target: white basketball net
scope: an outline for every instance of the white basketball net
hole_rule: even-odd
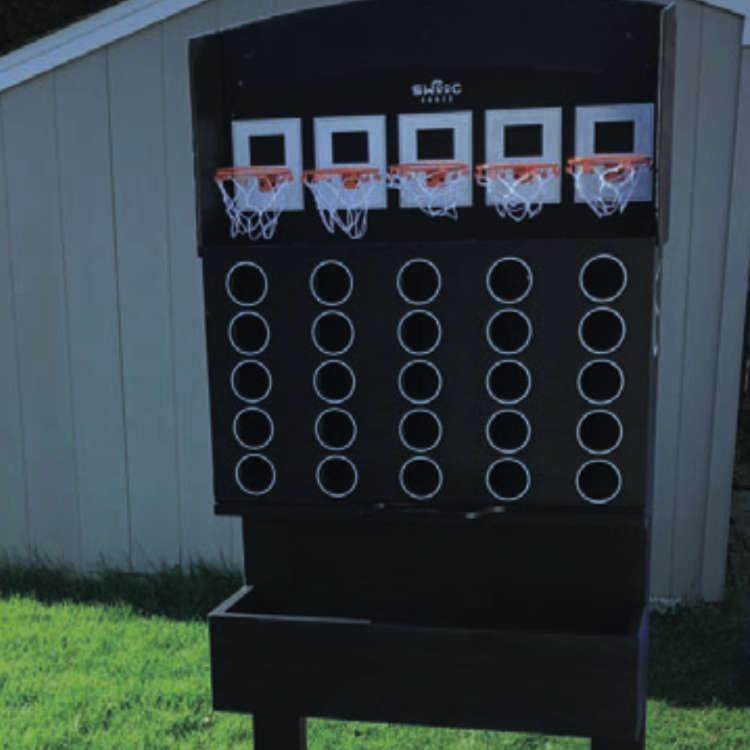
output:
[[[495,206],[496,211],[501,218],[510,218],[517,222],[537,216],[544,206],[543,194],[550,182],[558,177],[559,171],[545,166],[534,169],[524,170],[522,174],[513,166],[504,167],[496,164],[489,169],[481,170],[477,175],[477,183],[486,188],[489,202]]]
[[[337,227],[352,239],[361,239],[367,231],[367,220],[368,210],[376,190],[377,182],[380,178],[379,174],[364,173],[354,178],[335,173],[322,176],[312,176],[303,181],[314,196],[321,220],[329,233],[333,234]]]
[[[283,195],[292,182],[287,176],[270,179],[262,174],[234,174],[220,172],[216,176],[215,181],[221,192],[227,214],[231,222],[230,230],[232,238],[245,234],[253,241],[260,239],[271,239],[276,231],[278,220],[283,208]]]
[[[636,189],[644,176],[650,173],[650,164],[646,162],[624,162],[618,163],[607,162],[582,165],[579,161],[570,165],[568,171],[574,177],[577,195],[587,203],[599,218],[604,218],[625,210]]]
[[[458,216],[456,209],[458,203],[465,199],[469,183],[468,170],[449,169],[441,176],[442,167],[430,169],[424,165],[416,164],[409,171],[393,170],[389,173],[387,180],[388,187],[401,191],[403,205],[417,207],[431,217],[446,217],[456,220]]]

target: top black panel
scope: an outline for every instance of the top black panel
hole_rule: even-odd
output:
[[[384,117],[386,161],[389,166],[401,162],[399,118],[405,115],[466,113],[469,119],[470,161],[472,167],[487,160],[486,111],[555,108],[560,112],[560,166],[576,154],[576,112],[581,106],[656,105],[658,96],[661,4],[599,0],[398,0],[353,3],[283,16],[194,41],[191,45],[202,252],[208,245],[251,244],[247,237],[229,239],[229,223],[213,176],[217,168],[233,164],[232,122],[288,118],[298,119],[302,169],[316,167],[315,118]],[[572,177],[563,173],[559,202],[547,204],[537,218],[520,222],[500,218],[486,202],[485,189],[473,182],[468,206],[458,208],[458,220],[428,217],[417,209],[400,207],[398,191],[387,189],[387,206],[370,211],[368,231],[358,243],[438,240],[653,236],[656,232],[655,204],[651,198],[631,203],[624,212],[601,220],[584,204],[576,202]],[[339,231],[329,235],[319,218],[312,195],[304,189],[304,209],[284,212],[273,239],[256,241],[260,244],[351,243],[351,239]],[[540,155],[540,130],[528,123],[506,133],[505,157]],[[595,131],[599,152],[633,150],[629,124],[614,122]],[[359,161],[367,150],[356,133],[337,138],[332,148],[337,162]],[[419,158],[451,154],[451,137],[437,128],[418,144]],[[254,147],[261,163],[277,161],[283,148],[280,137],[257,137]],[[451,86],[438,96],[422,95],[435,80]],[[652,117],[650,143],[656,142]]]

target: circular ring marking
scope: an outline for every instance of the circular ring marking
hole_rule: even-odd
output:
[[[597,359],[589,362],[580,370],[577,380],[579,394],[589,403],[597,405],[606,405],[615,401],[623,392],[625,385],[625,377],[623,371],[616,363],[609,360]]]
[[[270,329],[264,317],[254,312],[242,312],[235,316],[229,324],[228,334],[230,342],[237,352],[244,355],[253,356],[262,353],[267,347],[270,340]]]
[[[262,362],[254,360],[246,360],[238,364],[234,369],[231,376],[232,389],[237,397],[246,402],[252,404],[257,403],[265,399],[271,391],[273,382],[271,374]]]
[[[589,259],[583,266],[579,275],[579,285],[582,292],[589,300],[599,303],[611,302],[618,298],[626,289],[628,281],[627,269],[621,260],[609,254],[604,253]]]
[[[577,427],[577,439],[580,447],[592,455],[605,455],[614,451],[620,446],[623,438],[623,425],[619,418],[613,413],[603,410],[597,410],[586,413],[579,421]]]
[[[442,471],[436,462],[420,455],[409,460],[402,466],[399,475],[400,486],[408,496],[418,500],[426,500],[435,496],[443,486],[443,476]]]
[[[327,311],[318,316],[312,325],[311,334],[314,345],[322,353],[328,356],[338,356],[347,352],[353,344],[355,336],[354,326],[349,317],[338,311]]]
[[[523,351],[530,343],[533,333],[532,325],[529,319],[523,312],[516,310],[501,310],[491,318],[486,328],[486,339],[493,350],[502,355],[516,355]]]
[[[404,446],[413,451],[421,453],[434,449],[441,441],[443,434],[443,429],[441,421],[433,412],[423,409],[418,409],[407,412],[401,419],[399,425],[399,436]]]
[[[323,401],[333,404],[341,404],[348,400],[354,392],[356,385],[356,377],[350,367],[344,362],[337,360],[329,360],[320,364],[313,375],[313,384],[315,392]]]
[[[408,303],[414,305],[425,305],[434,301],[440,292],[442,285],[442,278],[438,268],[434,263],[425,259],[417,258],[407,261],[399,270],[397,278],[397,286],[400,296]]]
[[[355,465],[348,459],[342,456],[330,456],[323,460],[316,469],[316,481],[320,490],[329,496],[337,499],[346,497],[356,488],[358,481],[358,472]]]
[[[516,257],[506,257],[495,261],[489,270],[486,277],[486,287],[493,299],[502,304],[516,304],[524,300],[531,291],[533,284],[533,274],[529,265],[524,261]]]
[[[529,443],[531,436],[531,426],[529,421],[523,413],[515,410],[501,410],[491,416],[487,423],[485,431],[486,439],[491,447],[504,454],[514,454],[524,449]],[[502,446],[501,441],[509,438],[510,445]]]
[[[348,411],[336,408],[323,411],[316,420],[315,427],[315,434],[318,441],[324,448],[333,451],[345,451],[355,442],[357,435],[357,423]]]
[[[580,496],[589,503],[596,505],[602,505],[611,501],[620,493],[622,486],[622,476],[619,468],[609,461],[595,460],[586,463],[580,468],[576,476],[576,488]]]
[[[235,468],[235,476],[237,484],[245,493],[256,496],[267,494],[274,487],[276,480],[276,471],[274,465],[265,457],[259,454],[251,454],[240,460]]]
[[[582,319],[579,325],[579,341],[587,351],[597,355],[608,355],[618,349],[624,341],[626,334],[626,325],[624,320],[618,312],[608,307],[597,307],[586,314]]]
[[[255,263],[249,262],[241,262],[232,267],[227,274],[225,285],[228,296],[237,304],[243,306],[254,306],[260,304],[266,296],[268,289],[268,279],[263,269]]]
[[[520,499],[528,492],[531,482],[530,474],[525,464],[513,458],[504,458],[493,463],[489,468],[485,477],[485,483],[488,490],[495,498],[505,502],[514,502]]]
[[[399,342],[403,349],[411,355],[427,355],[433,352],[439,345],[442,339],[442,327],[437,317],[427,310],[413,310],[403,317],[399,323],[397,334]]]
[[[487,375],[485,384],[488,394],[496,401],[505,405],[514,405],[519,403],[527,397],[532,387],[532,379],[528,368],[520,362],[515,360],[504,360],[493,365]]]
[[[310,277],[310,289],[313,296],[319,303],[328,306],[335,306],[343,304],[350,298],[353,290],[353,277],[351,272],[345,264],[337,260],[327,260],[318,264],[313,270]]]
[[[421,405],[429,403],[437,398],[441,392],[443,383],[442,376],[438,368],[432,363],[426,360],[413,360],[405,365],[401,370],[398,377],[398,384],[401,395],[409,402],[417,405]]]
[[[274,424],[267,412],[258,408],[249,408],[237,413],[233,423],[233,431],[236,439],[243,447],[249,450],[262,450],[268,446],[274,437]]]

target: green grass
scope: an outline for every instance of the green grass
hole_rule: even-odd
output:
[[[251,748],[252,724],[251,717],[216,713],[211,711],[206,613],[241,585],[237,574],[199,566],[184,575],[173,569],[148,577],[109,572],[90,579],[41,567],[0,566],[0,748],[19,750],[138,749]],[[734,594],[721,606],[684,607],[652,617],[648,730],[650,750],[750,749],[750,667],[744,667],[744,651],[750,604]],[[584,750],[589,743],[582,739],[309,720],[309,750]]]

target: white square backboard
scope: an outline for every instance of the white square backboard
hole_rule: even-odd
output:
[[[269,119],[234,121],[232,125],[233,157],[235,167],[254,166],[252,157],[250,141],[252,136],[283,136],[284,140],[285,163],[272,166],[286,166],[293,172],[293,181],[279,197],[278,206],[285,211],[304,209],[303,185],[299,182],[302,169],[302,153],[301,120],[297,118],[282,118],[280,119]]]
[[[418,157],[417,139],[419,131],[452,129],[454,133],[454,160],[468,164],[470,177],[472,173],[472,112],[445,112],[443,113],[417,114],[407,114],[399,115],[399,160],[401,164],[417,163],[421,161]],[[472,205],[472,179],[468,179],[457,197],[456,206],[467,207]],[[402,193],[400,197],[401,208],[411,208],[420,207],[414,200]]]
[[[385,176],[387,167],[386,144],[386,115],[374,115],[372,116],[324,117],[314,119],[316,167],[321,169],[335,166],[346,167],[370,166],[378,168],[381,178],[372,188],[369,209],[383,209],[387,207],[387,198]],[[369,158],[367,163],[335,163],[333,157],[333,142],[335,133],[365,132],[367,135]],[[346,208],[346,204],[342,204],[339,208]]]
[[[634,149],[631,153],[654,158],[654,124],[655,112],[653,104],[625,104],[582,107],[577,107],[576,115],[575,156],[588,156],[595,155],[595,131],[597,123],[616,122],[632,122],[634,126]],[[653,196],[653,175],[651,179],[640,178],[629,201],[642,202],[651,201]],[[584,202],[576,191],[576,203]]]
[[[485,156],[487,163],[546,162],[558,164],[562,175],[562,108],[537,108],[518,110],[487,110],[486,115],[486,144]],[[542,127],[542,154],[537,156],[505,157],[506,130],[507,126],[524,126],[526,125],[538,125]],[[544,204],[561,203],[561,176],[549,180],[539,199]],[[488,195],[487,204],[492,204]]]

